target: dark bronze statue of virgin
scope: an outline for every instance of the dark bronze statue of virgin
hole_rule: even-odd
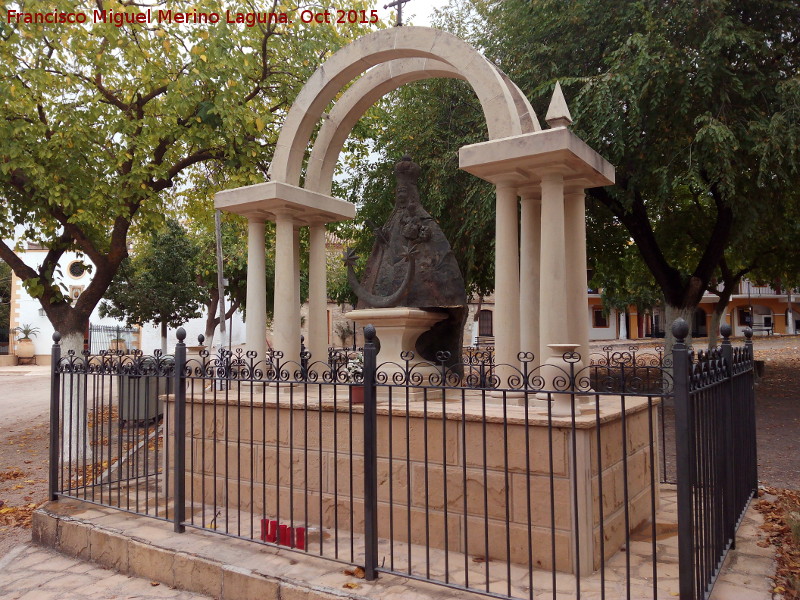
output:
[[[449,243],[440,227],[422,205],[417,184],[421,168],[406,155],[395,166],[396,186],[395,207],[386,223],[380,227],[374,227],[376,237],[361,283],[357,278],[353,267],[356,257],[350,250],[345,255],[350,285],[359,299],[358,308],[413,307],[429,311],[444,313],[448,316],[419,337],[416,346],[417,353],[427,360],[436,362],[438,351],[450,352],[449,366],[460,364],[464,324],[467,313],[467,305],[464,281]]]

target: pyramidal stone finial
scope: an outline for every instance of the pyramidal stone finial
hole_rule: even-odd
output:
[[[551,128],[562,126],[566,127],[572,124],[573,121],[571,116],[559,82],[557,82],[551,99],[545,119],[548,124]]]

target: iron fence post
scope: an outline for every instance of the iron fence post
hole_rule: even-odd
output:
[[[305,338],[302,334],[300,337],[300,360],[302,380],[307,382],[308,378],[309,354],[306,347],[304,343]]]
[[[57,330],[52,336],[53,340],[51,366],[50,426],[49,441],[49,500],[57,500],[58,496],[59,448],[59,432],[60,428],[59,413],[60,385],[59,364],[61,359],[60,334]]]
[[[673,364],[676,446],[678,534],[679,566],[679,596],[681,600],[694,600],[694,563],[692,490],[694,477],[692,472],[693,454],[693,427],[690,400],[690,376],[688,350],[684,341],[690,329],[685,320],[678,318],[672,325],[672,332],[675,338],[673,349]]]
[[[750,441],[751,451],[751,463],[748,467],[748,475],[751,490],[755,491],[758,487],[757,458],[757,450],[755,424],[756,420],[755,413],[755,392],[754,388],[755,376],[755,365],[753,343],[752,339],[753,335],[753,331],[750,327],[746,327],[743,332],[745,337],[745,349],[747,358],[750,362],[751,369],[747,393],[748,404],[747,408],[748,430],[748,437]]]
[[[720,458],[724,463],[725,478],[723,506],[724,514],[723,524],[725,537],[731,541],[731,549],[735,548],[735,532],[737,519],[734,508],[736,499],[735,469],[740,466],[735,464],[735,458],[739,456],[739,452],[735,452],[733,434],[733,350],[730,340],[731,326],[726,323],[719,328],[723,338],[721,346],[722,357],[725,364],[725,377],[723,393],[724,404],[722,430],[724,438],[725,449]]]
[[[175,484],[174,531],[182,534],[185,530],[183,523],[185,519],[185,462],[186,388],[183,381],[186,362],[186,347],[184,341],[186,337],[186,331],[182,327],[177,330],[178,342],[175,347],[174,382],[175,405],[174,443],[175,453],[174,470]]]
[[[363,373],[364,395],[364,463],[365,541],[365,580],[373,580],[377,578],[378,557],[377,488],[377,437],[376,392],[375,386],[377,349],[375,344],[376,334],[374,326],[368,324],[364,329],[365,342],[364,347],[364,368]]]

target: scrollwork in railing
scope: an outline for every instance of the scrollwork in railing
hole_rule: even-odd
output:
[[[727,368],[723,357],[721,348],[717,347],[709,350],[701,350],[697,352],[689,352],[690,370],[690,389],[695,390],[701,389],[719,382],[727,377]]]

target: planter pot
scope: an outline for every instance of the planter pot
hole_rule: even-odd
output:
[[[22,358],[31,358],[35,356],[35,350],[34,345],[31,339],[20,339],[17,344],[16,351],[17,357]]]
[[[350,388],[350,401],[352,405],[359,404],[364,404],[364,385],[351,385]]]
[[[112,351],[117,351],[119,350],[126,351],[126,344],[124,340],[111,340],[109,349]]]

